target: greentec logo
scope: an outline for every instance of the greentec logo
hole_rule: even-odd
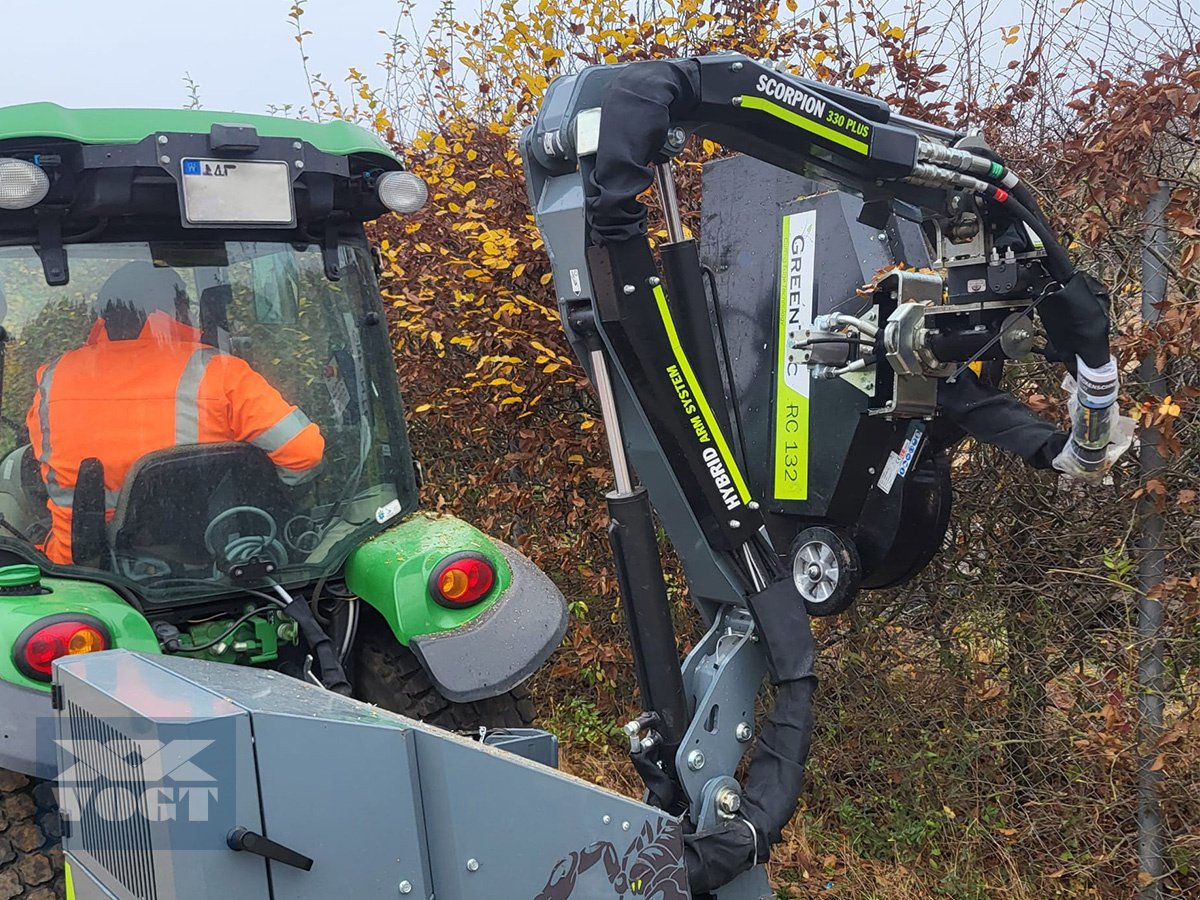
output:
[[[792,347],[797,341],[804,323],[810,321],[813,308],[816,224],[816,210],[807,210],[784,217],[782,225],[782,240],[775,405],[775,434],[774,497],[783,500],[806,500],[808,490],[809,406],[810,378],[808,365],[798,358]]]

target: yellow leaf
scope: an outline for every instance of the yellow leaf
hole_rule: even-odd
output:
[[[595,426],[595,420],[587,419],[582,422],[580,426],[582,430],[589,430]]]
[[[424,412],[430,410],[433,404],[427,403],[420,405],[416,407],[414,411],[418,413]]]
[[[584,460],[583,456],[579,454],[572,454],[568,456],[567,461],[574,464],[582,464]]]
[[[866,74],[870,68],[870,64],[865,62],[855,67],[852,73],[852,77],[859,78]]]
[[[956,815],[952,809],[948,806],[944,805],[942,809],[943,813],[950,819],[956,818]]]

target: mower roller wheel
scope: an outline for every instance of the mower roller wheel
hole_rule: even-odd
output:
[[[61,822],[51,783],[26,776],[10,770],[0,769],[0,900],[62,900],[65,894],[61,840]]]
[[[862,565],[858,551],[852,539],[837,530],[822,526],[811,526],[798,533],[791,546],[792,572],[795,585],[804,600],[805,607],[810,616],[829,616],[839,614],[851,606],[858,593],[862,577]]]
[[[466,703],[453,703],[440,694],[412,651],[397,642],[389,630],[384,626],[360,632],[355,662],[356,672],[356,698],[383,708],[448,730],[476,732],[481,725],[490,728],[531,726],[535,717],[533,703],[526,688],[521,686],[495,697]]]

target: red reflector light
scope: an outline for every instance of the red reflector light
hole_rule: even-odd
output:
[[[479,602],[490,592],[496,581],[495,571],[490,561],[480,554],[462,553],[444,559],[434,570],[430,579],[430,589],[434,599],[442,605],[452,608],[460,608]]]
[[[110,641],[106,630],[100,622],[72,615],[41,620],[26,628],[15,642],[13,654],[14,662],[25,675],[36,680],[50,681],[53,661],[61,657],[105,650],[110,647]]]

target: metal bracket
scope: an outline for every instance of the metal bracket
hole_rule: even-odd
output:
[[[926,374],[927,367],[919,352],[921,344],[920,330],[928,309],[941,303],[944,286],[940,276],[908,271],[894,271],[880,281],[876,293],[876,304],[881,303],[880,295],[884,296],[887,306],[891,309],[884,327],[884,342],[887,361],[895,373],[892,383],[892,397],[880,407],[872,410],[872,414],[908,417],[928,417],[935,414],[937,406],[937,380]]]
[[[685,688],[692,702],[693,716],[676,755],[676,764],[680,782],[690,802],[690,815],[697,823],[702,813],[706,784],[721,776],[732,776],[749,745],[753,730],[755,700],[766,670],[765,657],[756,637],[753,621],[748,611],[738,607],[727,607],[720,612],[713,626],[684,662],[683,673]]]

